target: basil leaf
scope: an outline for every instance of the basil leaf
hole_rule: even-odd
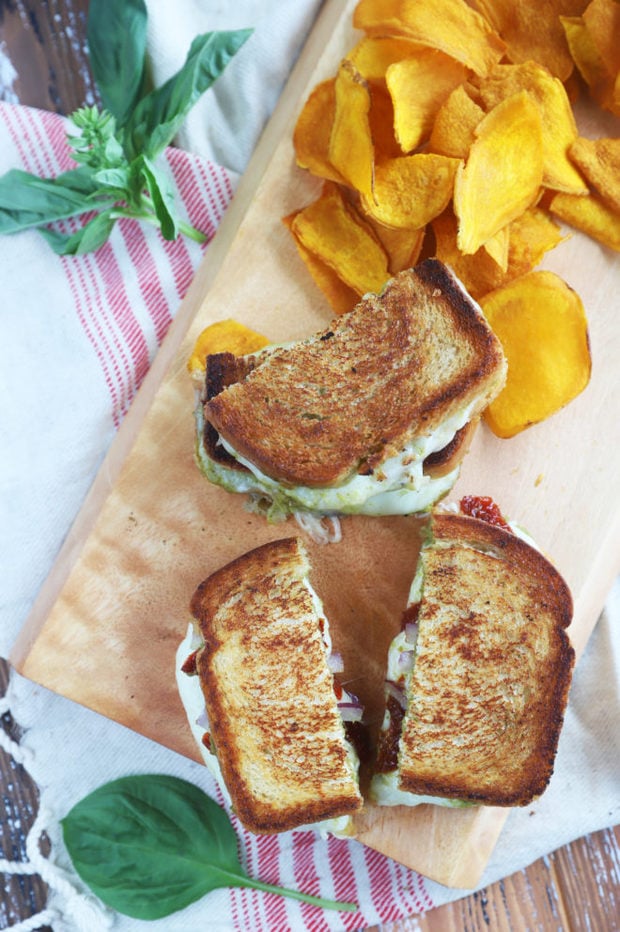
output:
[[[43,215],[70,216],[76,211],[87,209],[84,194],[57,180],[40,178],[27,172],[17,169],[12,169],[0,178],[0,209],[16,211],[25,210]]]
[[[222,887],[243,886],[287,896],[326,908],[355,912],[357,905],[326,900],[296,891],[284,889],[249,878],[244,872],[239,859],[236,834],[223,809],[194,785],[176,777],[155,774],[124,777],[103,785],[76,804],[61,822],[65,844],[77,873],[100,899],[118,912],[139,919],[158,919],[182,909],[211,891]]]
[[[144,0],[90,0],[87,24],[87,39],[91,67],[104,107],[113,114],[119,126],[123,125],[142,94],[145,80],[147,12]]]
[[[112,209],[99,213],[73,234],[63,234],[56,230],[42,227],[39,231],[58,255],[77,255],[96,250],[107,241],[117,218]]]
[[[92,197],[97,190],[90,172],[77,169],[63,174],[54,179],[43,179],[20,170],[12,169],[0,178],[0,234],[10,234],[88,212],[96,206],[107,206],[93,203]]]
[[[177,235],[177,224],[175,216],[174,195],[166,176],[157,170],[154,164],[144,155],[138,159],[140,172],[152,201],[156,216],[159,222],[162,235],[166,240],[174,240]]]
[[[188,113],[199,98],[213,83],[224,70],[230,60],[251,35],[252,30],[246,30],[210,32],[196,37],[192,43],[185,62],[181,69],[160,87],[153,90],[139,101],[125,125],[124,146],[127,157],[131,159],[142,153],[154,159],[174,138]]]

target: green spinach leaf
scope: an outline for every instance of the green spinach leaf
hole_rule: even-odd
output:
[[[213,890],[224,887],[248,887],[297,899],[328,909],[355,911],[357,904],[336,902],[253,880],[245,874],[238,856],[236,834],[224,810],[193,784],[173,776],[147,774],[120,778],[99,788],[77,803],[62,821],[64,841],[77,873],[100,899],[118,912],[139,919],[158,919],[184,908]]]

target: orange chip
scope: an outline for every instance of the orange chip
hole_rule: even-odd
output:
[[[600,138],[595,140],[579,137],[571,146],[569,152],[570,156],[579,167],[590,184],[595,188],[602,199],[608,203],[611,208],[620,214],[620,138]]]
[[[297,164],[322,178],[342,182],[342,178],[329,160],[329,142],[335,111],[335,79],[329,79],[317,85],[310,94],[296,122],[293,138]]]
[[[463,253],[472,254],[489,239],[535,202],[538,196],[543,174],[542,130],[539,110],[527,92],[520,92],[501,102],[480,123],[466,163],[459,168],[456,176],[454,196],[454,208],[459,221],[458,246]]]
[[[582,196],[559,193],[553,197],[549,208],[560,220],[573,227],[580,230],[604,245],[616,251],[620,251],[620,214],[610,209],[602,199],[594,195]]]
[[[429,150],[436,153],[458,158],[465,159],[475,138],[475,129],[484,116],[484,110],[470,97],[464,84],[454,89],[439,109],[436,114],[429,140]]]
[[[394,120],[395,134],[403,152],[410,152],[420,146],[430,133],[437,110],[452,91],[467,78],[467,69],[459,62],[438,51],[431,49],[421,49],[416,55],[390,65],[386,74],[386,81],[394,106]]]
[[[506,225],[486,241],[481,247],[495,262],[504,273],[507,269],[508,261],[509,237],[509,227]]]
[[[328,149],[329,161],[350,186],[364,195],[371,196],[373,185],[374,150],[369,121],[370,97],[368,83],[355,68],[352,62],[344,59],[339,68],[335,83],[335,109]]]
[[[487,293],[532,270],[539,264],[546,252],[558,245],[564,238],[558,224],[544,211],[537,207],[531,207],[517,218],[506,228],[509,234],[507,264],[504,271],[482,247],[473,255],[462,255],[457,246],[457,221],[450,209],[432,222],[433,230],[435,234],[437,258],[452,267],[471,295],[478,300]]]
[[[204,373],[206,356],[217,353],[228,352],[237,355],[244,355],[257,351],[270,343],[269,339],[233,319],[227,319],[210,324],[199,334],[187,363],[187,367],[192,375],[199,375]]]
[[[545,253],[556,247],[565,238],[557,223],[543,210],[538,207],[534,206],[515,219],[510,226],[510,235],[508,265],[508,274],[513,277],[518,277],[534,269],[542,259]]]
[[[544,159],[543,185],[553,189],[578,194],[587,194],[587,187],[580,173],[568,157],[568,148],[578,135],[575,120],[569,100],[562,82],[551,74],[548,69],[531,60],[518,65],[498,65],[490,75],[480,81],[479,90],[481,102],[489,110],[510,95],[526,90],[539,107],[542,119],[542,139]]]
[[[463,255],[457,245],[458,221],[449,208],[431,222],[435,238],[436,257],[447,265],[451,267],[472,297],[477,300],[482,296],[500,285],[503,280],[503,273],[496,263],[482,248],[472,255]]]
[[[476,0],[477,5],[488,21],[507,44],[507,58],[516,63],[534,60],[549,69],[551,73],[562,81],[568,78],[573,68],[573,63],[559,17],[574,11],[565,0],[546,0],[542,3],[538,0]]]
[[[601,58],[610,74],[617,75],[620,71],[620,6],[617,0],[591,0],[582,14],[583,21]]]
[[[503,438],[511,437],[528,427],[542,421],[562,408],[578,395],[588,384],[591,372],[591,359],[586,316],[580,297],[560,278],[550,271],[535,271],[516,279],[482,298],[480,304],[490,325],[501,342],[508,364],[508,375],[505,387],[485,411],[485,418],[495,434]]]
[[[609,71],[586,25],[581,17],[569,17],[561,16],[560,20],[564,29],[567,41],[572,57],[579,72],[589,88],[592,98],[603,108],[620,116],[620,95],[617,80],[617,76]]]
[[[373,227],[388,256],[388,265],[390,274],[394,275],[403,270],[415,266],[419,259],[426,233],[425,228],[414,230],[397,229],[386,227],[373,221]]]
[[[354,25],[372,35],[399,35],[442,52],[483,76],[500,60],[505,50],[505,45],[485,19],[463,0],[360,0],[354,12]]]
[[[369,115],[370,132],[374,143],[375,163],[402,155],[402,150],[396,139],[394,132],[394,112],[392,100],[386,88],[375,85],[371,87],[371,103]]]
[[[296,247],[308,271],[316,284],[324,294],[335,313],[340,315],[352,309],[359,300],[359,295],[341,280],[334,270],[321,259],[305,247],[293,231],[293,222],[299,211],[297,211],[287,217],[283,218],[284,223],[292,233]]]
[[[385,226],[413,230],[421,228],[443,211],[452,198],[455,174],[460,163],[458,159],[427,153],[420,153],[388,160],[377,166],[375,174],[374,198],[362,198],[362,206],[365,213]]]
[[[365,36],[347,53],[346,58],[350,60],[358,71],[368,82],[383,85],[388,67],[395,62],[408,58],[417,53],[423,46],[410,40],[401,37],[385,36]]]
[[[369,291],[379,292],[390,276],[387,254],[371,228],[346,201],[337,185],[327,182],[319,198],[296,214],[291,223],[292,232],[303,246],[330,267],[349,288],[362,295]]]

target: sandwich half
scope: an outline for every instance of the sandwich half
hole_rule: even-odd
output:
[[[239,557],[201,583],[190,602],[197,640],[186,639],[177,653],[177,679],[190,721],[209,767],[221,781],[235,813],[247,829],[255,833],[274,833],[303,827],[347,834],[351,815],[363,805],[358,784],[359,761],[347,723],[360,721],[362,710],[358,702],[335,682],[333,672],[337,656],[332,650],[328,623],[319,598],[309,582],[310,567],[305,549],[298,537],[270,542]]]
[[[448,268],[436,260],[428,260],[390,280],[380,295],[367,294],[352,311],[335,319],[329,327],[305,340],[238,358],[228,354],[207,357],[204,389],[196,411],[198,465],[209,479],[231,491],[249,493],[255,504],[273,521],[290,514],[335,515],[357,513],[376,515],[417,513],[428,509],[449,491],[458,476],[459,463],[470,441],[469,428],[505,384],[506,364],[501,347],[480,310]]]
[[[390,647],[386,685],[386,708],[370,795],[375,803],[387,805],[415,805],[426,802],[455,806],[482,804],[497,806],[524,806],[542,794],[551,777],[575,659],[566,631],[573,615],[570,590],[556,569],[538,550],[506,524],[435,510],[429,522],[428,538],[422,549],[400,632]]]

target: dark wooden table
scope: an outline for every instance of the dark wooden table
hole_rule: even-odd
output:
[[[559,930],[609,932],[620,929],[620,828],[616,827],[587,836],[486,889],[420,917],[384,926],[382,932],[454,932],[483,930],[525,932],[536,930]],[[85,42],[87,0],[0,0],[0,98],[65,114],[98,98],[88,64]],[[24,840],[37,811],[38,793],[27,773],[0,749],[0,785],[4,807],[0,814],[0,857],[25,859]],[[7,928],[45,908],[47,889],[39,877],[19,876],[0,880],[0,929]],[[18,739],[19,725],[4,715],[0,727]],[[0,695],[5,694],[8,665],[0,659]]]

